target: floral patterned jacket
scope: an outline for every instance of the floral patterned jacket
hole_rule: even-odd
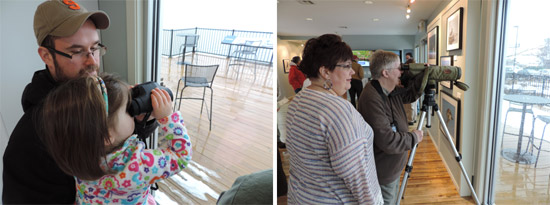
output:
[[[122,147],[110,153],[106,157],[107,161],[102,162],[101,166],[106,169],[116,170],[116,174],[112,174],[106,175],[95,181],[87,181],[76,179],[77,193],[76,204],[146,204],[150,186],[154,183],[177,173],[187,166],[191,159],[191,143],[181,115],[178,111],[168,117],[158,120],[160,124],[159,141],[159,147],[156,149],[145,149],[145,144],[137,139],[136,135],[129,137],[124,143]]]

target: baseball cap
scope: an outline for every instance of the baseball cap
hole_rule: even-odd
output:
[[[38,45],[41,45],[44,39],[49,35],[63,37],[70,36],[77,32],[79,28],[83,25],[86,20],[91,19],[95,25],[97,29],[106,29],[109,25],[109,17],[104,11],[95,11],[89,12],[77,3],[71,0],[49,0],[44,2],[38,6],[34,16],[34,30]]]

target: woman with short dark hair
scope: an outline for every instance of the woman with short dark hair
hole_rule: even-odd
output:
[[[319,37],[308,40],[303,51],[303,59],[300,65],[300,69],[311,81],[311,85],[298,93],[289,106],[286,123],[287,129],[287,147],[290,157],[288,200],[288,204],[343,204],[347,203],[370,204],[384,204],[377,178],[373,152],[373,132],[371,128],[363,119],[350,102],[340,97],[351,87],[350,82],[354,72],[351,66],[352,53],[350,48],[338,35],[326,34]]]

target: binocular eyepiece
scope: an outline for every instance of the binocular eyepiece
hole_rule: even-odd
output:
[[[158,88],[165,90],[169,93],[171,99],[173,100],[173,95],[170,89],[159,85],[155,82],[149,82],[143,83],[136,86],[131,89],[131,98],[132,96],[131,102],[126,111],[132,116],[136,116],[143,113],[148,113],[153,111],[152,103],[151,98],[151,93],[153,89]]]

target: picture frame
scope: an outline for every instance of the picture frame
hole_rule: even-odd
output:
[[[460,150],[460,121],[461,123],[460,114],[461,110],[460,109],[460,99],[456,98],[453,96],[445,92],[441,92],[441,115],[443,116],[444,122],[441,122],[440,123],[440,129],[442,136],[446,139],[444,130],[443,123],[445,124],[449,132],[452,136],[451,137],[455,146],[458,151]]]
[[[438,65],[438,26],[435,26],[433,29],[428,32],[427,37],[428,57],[428,64],[433,65]]]
[[[447,25],[446,42],[447,51],[456,50],[458,50],[462,48],[462,44],[463,16],[463,8],[461,7],[458,9],[452,14],[447,18]]]
[[[285,74],[288,73],[289,73],[290,69],[290,59],[285,59],[281,60],[283,61],[283,70]]]
[[[440,66],[453,66],[453,56],[441,56],[440,59]],[[449,81],[440,81],[440,85],[441,83],[442,87],[444,87],[448,89],[453,89],[453,84]]]

